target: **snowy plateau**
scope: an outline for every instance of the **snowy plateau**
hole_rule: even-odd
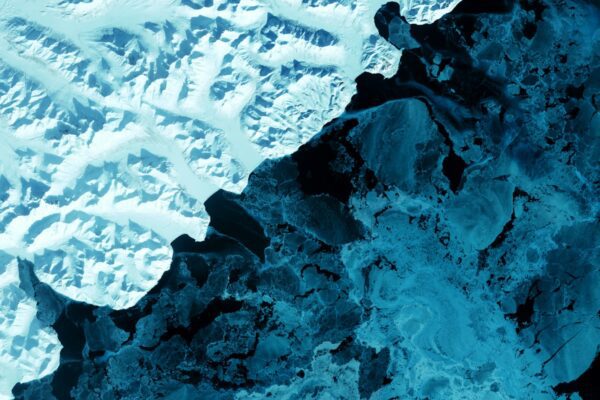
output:
[[[401,52],[378,35],[373,19],[384,0],[0,0],[0,398],[11,398],[12,385],[46,376],[57,368],[61,346],[54,332],[37,319],[35,302],[19,283],[19,261],[32,261],[38,278],[61,294],[78,301],[119,309],[129,308],[154,286],[171,262],[171,241],[184,233],[202,240],[210,221],[202,203],[219,188],[241,193],[251,172],[264,160],[290,154],[320,131],[323,124],[340,115],[355,92],[355,78],[364,71],[390,76],[397,70]],[[401,13],[411,24],[431,23],[453,9],[460,0],[401,0]]]

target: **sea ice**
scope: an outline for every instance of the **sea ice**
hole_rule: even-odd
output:
[[[185,233],[202,240],[209,222],[202,202],[220,188],[240,193],[251,171],[264,159],[288,155],[319,132],[324,123],[339,115],[355,92],[354,78],[365,71],[391,76],[397,68],[401,52],[379,36],[372,18],[385,0],[221,0],[213,1],[187,0],[0,0],[0,248],[12,269],[17,257],[33,262],[39,278],[61,294],[75,300],[120,309],[132,306],[155,284],[171,263],[170,241]],[[20,365],[6,381],[33,379],[51,370],[60,347],[49,332],[37,326],[34,303],[26,299],[4,304],[5,316],[17,311],[25,333],[35,331],[46,338],[21,349],[26,353],[43,351],[53,360],[42,368]],[[412,23],[428,23],[450,11],[460,0],[402,0],[400,9]],[[4,349],[16,339],[8,330],[0,348]],[[13,293],[13,281],[0,287]]]

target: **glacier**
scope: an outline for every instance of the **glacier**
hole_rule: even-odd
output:
[[[47,375],[56,367],[60,346],[51,330],[35,318],[36,306],[14,278],[16,265],[27,260],[33,263],[36,276],[57,292],[73,300],[120,310],[131,307],[153,288],[170,265],[172,257],[171,241],[185,233],[200,241],[205,235],[210,220],[202,204],[218,189],[241,193],[251,172],[264,160],[290,154],[316,134],[326,122],[340,115],[356,90],[354,79],[363,72],[393,76],[402,52],[380,36],[372,19],[385,0],[306,1],[278,0],[204,1],[176,0],[1,0],[0,7],[0,239],[1,268],[8,274],[0,289],[9,300],[1,302],[1,313],[19,326],[4,330],[0,354],[15,366],[14,376],[0,371],[3,397],[16,380],[27,381]],[[413,24],[431,23],[453,9],[460,0],[401,0],[400,11]]]

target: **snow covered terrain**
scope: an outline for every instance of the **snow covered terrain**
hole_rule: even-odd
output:
[[[318,133],[324,123],[339,115],[355,92],[354,78],[365,71],[391,76],[396,70],[401,53],[378,35],[372,18],[385,0],[205,0],[0,0],[0,253],[0,270],[11,277],[0,280],[3,297],[0,313],[14,329],[2,329],[0,354],[17,359],[15,376],[0,375],[0,395],[16,380],[30,380],[53,371],[60,345],[35,317],[35,303],[22,297],[15,279],[16,257],[32,261],[39,279],[70,299],[118,309],[130,307],[154,286],[171,262],[170,242],[183,233],[202,240],[209,222],[202,203],[219,188],[241,192],[251,171],[263,160],[289,154]],[[451,10],[460,0],[402,0],[401,11],[411,23],[429,23]]]
[[[19,286],[18,261],[6,253],[0,251],[0,399],[9,398],[10,390],[16,383],[30,381],[53,372],[59,366],[59,354],[62,347],[54,331],[49,327],[44,327],[36,317],[36,301],[22,289]]]

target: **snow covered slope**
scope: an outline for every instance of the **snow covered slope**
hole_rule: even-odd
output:
[[[0,6],[0,93],[1,165],[0,250],[32,260],[41,279],[72,299],[119,308],[129,307],[154,285],[170,262],[170,241],[184,233],[201,239],[208,223],[202,202],[220,188],[240,192],[250,172],[263,159],[288,154],[317,133],[325,122],[340,114],[354,92],[354,78],[365,70],[390,75],[396,69],[400,54],[377,34],[372,17],[385,0],[326,1],[260,0],[231,1],[53,0],[5,0]],[[454,6],[456,0],[425,7],[429,2],[404,1],[402,11],[416,22],[428,22]]]
[[[202,203],[219,188],[239,192],[245,186],[249,174],[263,159],[288,155],[320,130],[323,124],[340,114],[355,91],[354,77],[365,71],[390,75],[396,70],[401,53],[378,35],[372,19],[384,0],[0,0],[0,249],[5,255],[0,261],[0,270],[13,264],[16,256],[32,261],[40,279],[68,298],[118,309],[131,307],[155,284],[171,262],[170,242],[184,232],[201,240],[209,223]],[[402,0],[402,12],[412,23],[427,23],[450,11],[460,0]],[[0,314],[9,315],[21,302],[1,302]],[[2,290],[10,290],[12,283],[2,283]],[[42,340],[34,348],[46,348]]]
[[[50,327],[45,327],[36,317],[37,308],[35,300],[19,287],[18,261],[0,250],[0,400],[10,398],[10,390],[17,382],[28,382],[52,373],[59,366],[59,354],[62,347],[54,331]]]

